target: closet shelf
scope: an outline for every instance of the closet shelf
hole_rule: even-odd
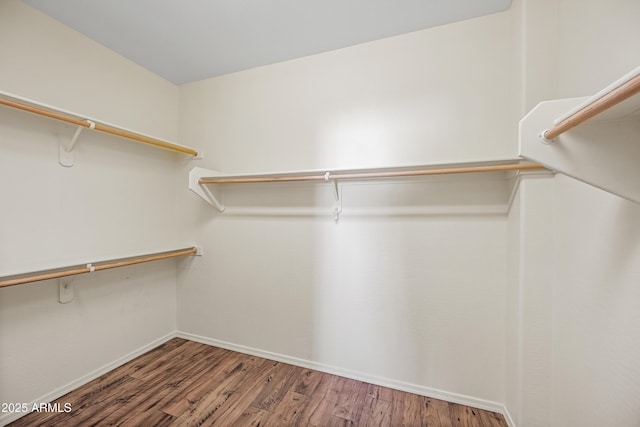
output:
[[[545,142],[549,143],[562,134],[610,109],[612,114],[605,116],[604,119],[610,119],[621,118],[630,114],[628,112],[637,113],[640,109],[640,98],[634,98],[623,108],[618,108],[616,112],[614,107],[621,104],[640,92],[640,66],[634,70],[588,99],[577,107],[555,120],[552,128],[542,132],[541,137]]]
[[[548,168],[640,204],[640,170],[637,166],[640,156],[640,95],[640,66],[635,69],[591,97],[563,99],[541,102],[520,121],[520,156],[543,165]]]
[[[201,157],[197,150],[184,146],[132,131],[119,127],[75,113],[67,111],[25,98],[6,92],[0,91],[0,105],[16,109],[60,121],[77,126],[77,130],[69,142],[65,144],[61,144],[61,160],[60,161],[63,166],[73,166],[73,159],[71,153],[77,141],[81,131],[87,128],[152,146],[176,152],[193,156],[200,159]]]
[[[169,251],[157,252],[131,257],[114,259],[84,264],[37,271],[13,276],[0,277],[0,288],[10,286],[39,281],[52,279],[87,273],[148,262],[165,259],[190,255],[199,255],[203,252],[197,247],[190,247]]]
[[[222,213],[225,209],[222,200],[221,187],[230,184],[251,184],[297,182],[326,183],[330,184],[334,195],[335,203],[331,211],[336,217],[336,221],[342,209],[341,192],[338,184],[343,181],[393,180],[399,178],[413,178],[437,175],[456,174],[468,174],[489,172],[498,173],[545,169],[542,165],[522,162],[520,158],[494,161],[431,165],[421,165],[405,167],[390,167],[366,169],[332,170],[313,170],[289,172],[279,172],[259,174],[222,174],[218,172],[201,168],[193,168],[189,176],[189,188],[204,200],[215,207]]]
[[[292,173],[277,173],[257,175],[224,175],[199,178],[198,184],[202,185],[211,184],[265,183],[270,182],[315,181],[349,180],[409,177],[461,173],[493,172],[538,169],[542,169],[543,165],[531,164],[515,163],[517,164],[505,164],[435,167],[422,166],[417,169],[394,170],[382,168],[374,171],[370,170],[366,171],[333,171],[319,172],[315,171]]]

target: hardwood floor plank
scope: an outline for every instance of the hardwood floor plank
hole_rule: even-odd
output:
[[[402,410],[399,416],[396,420],[394,425],[403,426],[419,426],[423,425],[423,413],[422,396],[402,392],[394,390],[394,400],[403,402]],[[437,427],[441,426],[433,426]]]
[[[117,423],[118,426],[125,427],[138,427],[143,426],[164,427],[168,427],[174,425],[175,417],[169,415],[162,412],[154,412],[150,413],[145,412],[139,413],[121,423]]]
[[[481,418],[479,409],[473,408],[452,403],[449,403],[450,412],[452,420],[452,425],[455,427],[484,427]]]
[[[191,407],[197,404],[201,397],[218,381],[220,381],[226,369],[236,362],[230,357],[231,353],[210,354],[198,365],[199,369],[192,378],[184,382],[179,394],[178,392],[164,401],[162,405],[162,411],[175,417],[179,417],[183,413]]]
[[[239,384],[256,366],[269,365],[269,361],[250,356],[246,357],[239,356],[233,358],[234,363],[229,366],[225,371],[224,377],[218,382],[205,394],[187,411],[175,419],[177,425],[196,425],[201,426],[210,423],[210,419],[214,419],[234,393]]]
[[[140,378],[137,386],[133,389],[133,393],[128,399],[118,402],[116,406],[116,410],[111,412],[108,416],[104,417],[103,422],[108,423],[115,422],[115,420],[125,421],[139,411],[145,412],[149,411],[161,411],[159,404],[162,400],[168,398],[175,393],[175,389],[179,387],[182,382],[187,381],[197,372],[198,364],[192,364],[188,358],[183,358],[175,357],[170,364],[163,362],[155,365],[162,375],[145,375]],[[193,355],[194,351],[201,348],[198,344],[190,346],[192,351],[186,354]]]
[[[268,380],[258,396],[251,405],[271,412],[293,385],[302,368],[291,365],[278,363],[274,370],[269,376]]]
[[[228,425],[231,427],[259,427],[263,426],[266,421],[271,417],[271,413],[262,409],[256,408],[250,405],[233,423]]]
[[[191,402],[196,403],[218,382],[222,380],[226,376],[240,363],[247,360],[242,357],[237,357],[237,355],[230,352],[228,353],[225,352],[221,358],[214,356],[209,361],[209,367],[199,375],[196,381],[192,381],[189,386],[185,388],[182,398]]]
[[[503,427],[505,420],[503,416],[497,413],[488,411],[484,411],[480,410],[481,425],[484,427]]]
[[[346,383],[351,380],[346,378],[337,376],[332,376],[327,374],[327,377],[320,381],[322,386],[321,390],[323,391],[323,398],[331,402],[337,403],[338,399],[343,388]]]
[[[123,392],[127,390],[133,380],[129,375],[147,365],[159,355],[163,355],[181,347],[190,341],[179,339],[172,339],[115,369],[54,401],[61,404],[70,403],[74,411],[69,414],[47,413],[36,413],[42,424],[46,425],[53,420],[57,423],[63,423],[76,424],[85,422],[90,416],[90,412],[85,410],[90,403],[93,412],[98,411],[106,413],[112,405],[112,401],[122,398]],[[28,417],[24,417],[20,420],[30,421]],[[89,416],[79,416],[80,413]]]
[[[425,418],[426,424],[430,426],[452,427],[452,423],[450,415],[449,403],[441,400],[429,398],[424,398],[426,411]]]
[[[242,426],[265,427],[275,426],[324,427],[336,426],[433,427],[507,427],[504,418],[498,414],[298,367],[181,339],[174,339],[69,393],[54,402],[61,404],[71,403],[71,413],[34,412],[12,423],[11,427],[94,426],[165,426],[169,427],[196,426]]]
[[[348,379],[344,383],[336,402],[332,415],[352,421],[356,423],[359,421],[363,409],[363,405],[368,387],[368,384],[359,381]]]
[[[198,367],[205,369],[209,369],[220,360],[224,360],[229,354],[227,350],[215,348],[198,343],[190,342],[178,349],[173,353],[164,358],[156,358],[146,366],[130,375],[145,381],[153,381],[153,377],[157,376],[159,372],[180,372],[186,369],[192,370]]]
[[[301,372],[293,388],[294,392],[308,396],[312,396],[315,392],[322,379],[324,374],[318,371],[307,369]]]
[[[372,384],[368,384],[367,394],[372,396],[378,400],[382,400],[391,403],[393,398],[393,390],[388,388],[377,385]]]
[[[162,375],[141,375],[137,378],[133,378],[133,373],[131,376],[134,381],[124,392],[122,396],[108,403],[107,408],[95,406],[91,408],[96,412],[96,418],[100,418],[101,423],[110,423],[116,420],[125,421],[137,411],[144,411],[148,413],[154,410],[160,401],[164,398],[171,395],[179,386],[181,382],[189,380],[195,372],[194,367],[198,364],[191,364],[187,358],[175,357],[171,366],[166,366],[162,357],[160,364],[152,363],[157,357],[149,361],[149,365],[154,365],[158,371],[162,372]],[[189,357],[194,355],[190,347],[197,348],[198,344],[185,342],[182,348]],[[175,355],[174,349],[166,354]]]
[[[379,399],[377,394],[367,393],[359,425],[368,427],[387,426],[391,426],[391,402]]]
[[[243,376],[234,391],[225,402],[223,406],[211,416],[205,425],[218,425],[225,426],[234,422],[241,417],[245,409],[254,401],[261,391],[264,384],[268,379],[276,365],[272,362],[263,359],[259,359],[262,363],[257,364]]]
[[[332,417],[332,413],[336,403],[323,398],[315,397],[310,397],[306,407],[302,411],[300,417],[293,426],[300,427],[319,427],[324,426],[328,418]]]
[[[175,396],[184,395],[184,390],[203,369],[200,364],[194,364],[191,366],[185,366],[184,369],[177,373],[173,381],[168,382],[154,393],[140,403],[135,403],[138,405],[136,410],[146,413],[161,413],[171,417],[171,419],[178,417],[171,414],[167,414],[163,409],[168,401],[172,401]],[[126,415],[122,419],[127,421],[130,415]]]
[[[297,424],[310,398],[310,397],[298,393],[294,391],[288,391],[274,409],[270,418],[264,423],[264,427],[273,427],[292,426]]]
[[[98,380],[92,381],[84,386],[90,388],[91,392],[86,395],[78,392],[81,388],[62,397],[52,402],[61,404],[70,403],[72,406],[72,412],[68,414],[48,413],[43,413],[35,412],[27,415],[12,423],[12,426],[18,427],[30,425],[29,426],[47,425],[55,419],[74,420],[74,423],[69,422],[70,425],[76,423],[85,412],[84,410],[95,402],[96,405],[100,405],[101,401],[107,400],[111,397],[118,396],[126,387],[125,382],[134,380],[128,377],[122,377],[115,381],[112,381],[109,385],[101,387],[102,394],[96,394],[92,384]],[[94,401],[89,400],[93,397]]]
[[[334,383],[340,378],[323,372],[315,371],[319,379],[312,393],[308,389],[305,394],[316,399],[326,399],[335,403],[337,397],[337,393],[335,393],[333,398],[330,398],[330,390],[334,387]]]
[[[322,425],[325,427],[356,427],[358,424],[350,420],[335,416],[332,415],[326,419],[324,424]]]

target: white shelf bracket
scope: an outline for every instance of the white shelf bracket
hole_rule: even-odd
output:
[[[63,304],[71,302],[74,298],[73,277],[64,277],[59,279],[59,302]]]
[[[85,126],[78,125],[76,130],[74,134],[71,139],[65,143],[61,138],[59,141],[59,163],[63,166],[68,167],[72,167],[75,161],[74,148],[78,141],[80,135]],[[93,121],[87,120],[86,121],[89,125],[89,129],[94,129],[96,124]]]
[[[341,206],[337,206],[332,209],[332,213],[334,216],[334,220],[337,224],[338,223],[340,218],[340,214],[342,213],[342,209]]]
[[[339,221],[339,217],[342,211],[342,203],[339,184],[337,180],[331,178],[329,172],[325,172],[324,177],[325,181],[330,182],[334,195],[335,199],[335,203],[332,209],[332,212],[334,216],[334,220],[336,223]]]
[[[211,190],[209,185],[202,185],[198,182],[201,178],[214,176],[218,173],[207,169],[196,167],[191,170],[189,174],[189,189],[195,193],[208,203],[215,207],[222,213],[225,209],[222,200],[221,194],[218,188]]]

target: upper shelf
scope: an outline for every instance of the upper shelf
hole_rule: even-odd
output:
[[[634,70],[599,92],[554,121],[553,127],[543,132],[542,137],[546,143],[550,143],[558,136],[583,123],[597,116],[599,120],[610,120],[618,118],[629,117],[640,110],[640,99],[632,97],[640,92],[640,66]]]
[[[337,217],[342,211],[341,187],[337,186],[339,182],[350,181],[394,180],[400,178],[411,178],[438,175],[483,173],[488,172],[505,174],[513,171],[536,170],[545,169],[540,164],[524,163],[519,159],[506,159],[508,160],[432,165],[421,165],[406,167],[387,167],[368,169],[331,170],[314,170],[257,174],[225,174],[201,168],[195,168],[190,172],[189,181],[189,188],[206,201],[222,212],[226,209],[222,202],[222,196],[220,185],[235,184],[249,184],[295,182],[314,182],[331,184],[334,203],[332,211]]]
[[[543,169],[541,165],[520,162],[516,161],[457,164],[422,166],[416,166],[401,168],[384,168],[349,170],[284,172],[260,174],[229,174],[225,175],[217,174],[213,176],[203,176],[198,178],[198,184],[229,184],[302,181],[326,181],[370,179],[393,178],[462,173],[495,172],[534,169]]]
[[[549,168],[640,204],[640,170],[637,166],[640,159],[640,95],[640,66],[591,97],[565,99],[542,102],[520,121],[520,156],[542,164]]]
[[[82,130],[86,128],[102,132],[156,147],[196,157],[200,157],[199,153],[194,149],[150,136],[135,132],[100,121],[75,113],[67,111],[25,98],[6,92],[0,91],[0,105],[21,110],[74,125],[78,127],[76,132],[72,139],[66,144],[61,144],[60,153],[60,163],[65,166],[73,166],[72,150]]]

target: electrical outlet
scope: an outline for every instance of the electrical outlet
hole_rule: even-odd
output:
[[[68,277],[59,279],[59,303],[67,303],[72,301],[74,297],[74,288],[72,283],[73,279]]]

